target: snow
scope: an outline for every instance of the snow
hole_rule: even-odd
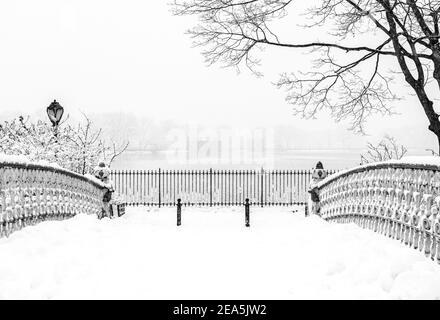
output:
[[[399,166],[417,166],[415,167],[431,170],[434,168],[437,170],[440,170],[440,156],[406,156],[401,159],[397,160],[393,159],[393,160],[384,161],[366,164],[355,167],[348,169],[341,170],[314,184],[311,187],[319,188],[324,185],[337,178],[350,172],[363,171],[367,169],[373,169],[377,167],[383,167],[388,165]]]
[[[291,207],[251,208],[251,228],[244,227],[244,208],[205,208],[183,207],[182,212],[182,227],[176,227],[176,208],[127,208],[127,214],[119,219],[98,219],[91,215],[79,215],[69,220],[45,222],[12,234],[9,238],[0,239],[0,298],[77,299],[232,299],[337,299],[341,298],[354,299],[431,299],[440,299],[440,266],[427,259],[419,252],[405,247],[398,242],[353,225],[330,224],[317,217],[305,218],[302,209],[295,213]]]
[[[44,160],[34,161],[30,161],[26,156],[22,155],[8,155],[1,153],[0,154],[0,163],[6,163],[17,164],[25,166],[32,165],[38,165],[53,169],[59,169],[61,168],[58,164],[49,162],[50,161]]]
[[[58,164],[44,160],[33,161],[29,160],[26,156],[20,155],[7,155],[0,152],[0,164],[4,166],[8,164],[19,165],[24,167],[28,167],[37,166],[51,171],[55,170],[59,172],[64,173],[70,174],[79,177],[83,177],[87,179],[97,185],[106,188],[111,188],[111,184],[108,184],[89,174],[82,175],[67,169],[60,167]]]

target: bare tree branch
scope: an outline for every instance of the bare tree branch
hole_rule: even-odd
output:
[[[304,12],[312,22],[304,27],[311,28],[327,25],[335,31],[328,34],[329,41],[312,41],[305,43],[283,41],[273,26],[275,21],[287,19],[288,13],[297,10],[293,0],[174,0],[172,7],[175,15],[195,15],[200,23],[188,32],[193,37],[195,45],[203,48],[203,54],[209,64],[217,63],[238,68],[244,65],[257,75],[262,75],[257,69],[260,62],[257,56],[258,50],[266,46],[289,48],[293,50],[309,49],[316,58],[313,70],[294,70],[283,73],[276,85],[286,91],[288,102],[292,104],[296,114],[306,118],[314,118],[321,110],[328,110],[337,121],[348,121],[352,130],[363,134],[366,120],[373,114],[394,115],[391,102],[399,98],[393,92],[390,84],[394,78],[390,75],[397,71],[404,76],[400,80],[408,83],[416,95],[429,122],[428,129],[437,136],[440,149],[440,125],[439,116],[434,107],[435,96],[428,94],[426,87],[434,79],[440,91],[440,66],[439,21],[440,1],[434,0],[324,0]],[[348,36],[359,37],[369,33],[369,43],[377,43],[372,46],[363,41],[361,45],[353,46]],[[396,62],[392,67],[386,57],[392,57]]]
[[[395,139],[389,136],[385,136],[376,146],[369,142],[367,145],[367,150],[365,154],[361,154],[361,164],[368,164],[366,163],[385,161],[394,159],[399,160],[407,153],[407,149],[402,145],[398,145]]]

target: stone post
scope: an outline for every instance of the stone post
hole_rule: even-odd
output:
[[[94,169],[94,173],[96,178],[109,185],[109,187],[103,197],[103,204],[102,209],[100,214],[98,214],[98,218],[101,219],[104,217],[114,218],[112,217],[120,215],[116,212],[113,212],[112,207],[110,203],[112,199],[112,195],[114,191],[109,177],[110,173],[110,169],[105,163],[101,161]]]
[[[307,210],[306,208],[306,215],[307,217],[309,213],[312,214],[320,215],[319,212],[319,191],[317,187],[316,186],[317,183],[321,181],[327,177],[327,171],[323,168],[323,164],[319,161],[316,165],[312,172],[311,182],[309,188],[310,197],[307,204],[308,208]]]

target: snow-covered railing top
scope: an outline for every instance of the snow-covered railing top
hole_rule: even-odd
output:
[[[371,163],[344,170],[341,170],[329,176],[322,180],[317,181],[311,185],[311,187],[320,188],[339,178],[355,173],[362,172],[374,169],[383,169],[387,168],[394,169],[408,169],[421,170],[436,171],[440,171],[440,157],[421,157],[413,156],[411,157],[405,157],[399,160],[391,160],[379,162]]]
[[[311,198],[309,208],[312,213],[320,216],[326,220],[345,223],[352,222],[399,240],[410,246],[424,251],[427,256],[440,260],[440,157],[406,157],[400,160],[395,160],[373,163],[338,172],[327,177],[324,169],[318,167],[310,188]]]
[[[43,162],[32,162],[21,156],[2,156],[0,158],[0,236],[8,235],[12,232],[28,225],[47,220],[58,220],[68,218],[80,213],[95,214],[99,217],[107,209],[112,187],[94,177],[82,175],[65,169],[55,165]]]
[[[0,168],[8,167],[15,168],[31,169],[36,170],[45,170],[59,173],[91,183],[97,187],[104,188],[109,188],[110,186],[93,176],[89,174],[83,175],[77,173],[61,167],[57,164],[44,161],[36,161],[32,162],[23,156],[3,155],[0,155]]]

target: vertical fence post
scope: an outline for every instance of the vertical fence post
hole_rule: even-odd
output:
[[[260,203],[262,208],[263,206],[263,202],[264,200],[263,191],[264,181],[263,183],[264,177],[264,170],[262,167],[260,177]]]
[[[162,177],[161,173],[161,169],[159,167],[158,174],[158,190],[159,188],[158,193],[158,205],[160,209],[161,206],[161,175]]]
[[[210,181],[210,190],[209,188],[210,196],[210,207],[212,207],[213,203],[213,179],[212,174],[213,176],[213,171],[211,167],[210,169],[210,173],[209,177]]]
[[[245,223],[246,227],[250,227],[250,207],[249,200],[248,197],[245,201]]]
[[[181,200],[180,197],[177,201],[177,226],[180,226],[181,224],[181,209],[182,203],[181,205]]]

